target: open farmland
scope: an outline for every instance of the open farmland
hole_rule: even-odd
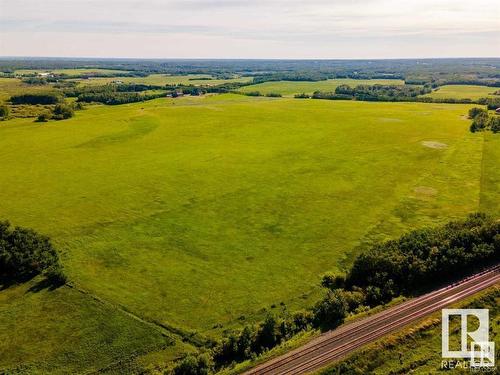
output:
[[[263,94],[276,93],[286,96],[291,96],[302,93],[311,94],[315,91],[332,92],[337,86],[345,84],[354,87],[358,85],[372,85],[376,84],[391,85],[400,85],[404,84],[404,81],[396,79],[372,79],[368,80],[364,79],[328,79],[330,80],[318,81],[275,81],[267,82],[246,86],[241,88],[240,91],[245,93],[254,91],[258,91]]]
[[[174,339],[160,330],[131,317],[113,306],[101,302],[88,295],[67,286],[53,290],[38,278],[30,282],[0,291],[0,298],[0,370],[1,374],[15,374],[48,373],[55,374],[81,373],[91,370],[95,371],[106,368],[131,357],[149,352],[162,351],[168,355],[168,351],[182,351],[184,346],[179,341],[176,346]]]
[[[233,82],[247,82],[251,80],[251,77],[242,77],[223,79],[218,79],[208,75],[197,74],[185,75],[152,74],[146,77],[139,77],[101,78],[94,78],[87,80],[79,80],[80,84],[91,85],[100,85],[113,82],[118,80],[127,83],[154,85],[159,85],[159,86],[180,84],[189,85],[215,85]]]
[[[170,342],[147,326],[136,326],[140,321],[116,310],[117,306],[139,318],[163,324],[169,337],[196,331],[202,335],[219,337],[223,329],[264,317],[265,310],[284,301],[292,310],[313,303],[320,275],[327,270],[343,270],[362,247],[422,225],[442,223],[479,209],[498,215],[500,198],[498,160],[498,136],[469,133],[470,121],[463,117],[471,106],[415,103],[386,103],[256,98],[233,95],[175,98],[112,107],[98,106],[79,111],[73,119],[40,125],[26,119],[12,119],[0,125],[0,153],[3,163],[0,191],[0,214],[15,224],[31,227],[51,237],[62,255],[62,260],[71,282],[91,295],[82,295],[67,287],[50,292],[26,293],[21,287],[0,291],[0,300],[8,301],[0,319],[1,326],[15,326],[23,339],[9,343],[9,358],[0,363],[0,369],[21,361],[15,352],[32,352],[29,362],[43,371],[45,354],[33,350],[41,335],[53,343],[52,354],[69,366],[92,369],[130,356],[132,348],[118,337],[137,343],[136,350],[159,350]],[[17,313],[25,306],[37,306],[42,298],[53,310],[32,307],[28,310],[52,323],[41,333],[31,327],[37,316]],[[109,341],[118,347],[95,359],[83,351]],[[91,339],[76,338],[64,351],[59,339],[73,332],[90,332]],[[83,305],[79,314],[98,315],[93,319],[76,317],[65,310],[66,302]],[[100,317],[108,314],[107,309],[115,314],[106,327]],[[107,303],[94,306],[93,295]],[[66,322],[55,327],[56,316]]]
[[[60,69],[46,70],[26,69],[16,70],[14,74],[23,75],[28,75],[44,73],[63,74],[70,76],[78,76],[84,74],[120,74],[127,73],[130,71],[122,70],[111,69],[89,68],[76,68],[74,69]]]
[[[10,99],[11,96],[16,95],[22,94],[28,92],[32,93],[35,92],[44,92],[55,91],[52,87],[44,85],[39,86],[35,85],[30,85],[23,83],[20,79],[14,78],[10,78],[0,77],[0,104]]]
[[[430,93],[423,96],[431,97],[437,99],[467,99],[476,100],[480,98],[488,97],[492,96],[494,92],[499,90],[499,88],[483,86],[469,85],[444,85],[434,90]]]

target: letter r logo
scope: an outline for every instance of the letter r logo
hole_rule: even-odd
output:
[[[471,367],[493,367],[495,362],[494,347],[494,342],[489,342],[489,310],[485,309],[442,309],[442,358],[467,358],[471,360]],[[460,350],[450,350],[450,316],[460,316]],[[468,331],[468,316],[475,316],[479,322],[479,327],[473,331]],[[467,344],[469,337],[471,341],[470,349]]]

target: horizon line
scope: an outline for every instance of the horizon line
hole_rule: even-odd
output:
[[[286,57],[282,58],[276,57],[247,58],[243,57],[122,57],[124,56],[114,57],[84,56],[32,56],[28,55],[8,56],[0,56],[0,59],[4,60],[15,59],[76,59],[81,60],[85,59],[96,60],[176,60],[197,60],[201,61],[205,60],[222,61],[296,61],[376,61],[399,60],[450,60],[467,59],[471,60],[478,59],[500,59],[500,56],[472,56],[450,57],[398,57],[376,58],[352,58],[348,57],[344,58],[340,57],[334,58],[294,58]]]

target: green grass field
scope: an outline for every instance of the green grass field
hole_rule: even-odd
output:
[[[337,86],[344,84],[351,85],[349,86],[382,84],[387,85],[401,85],[405,83],[402,80],[386,79],[360,80],[350,79],[329,79],[329,80],[313,82],[301,81],[282,81],[268,82],[242,87],[240,91],[245,92],[258,91],[263,94],[272,93],[278,93],[284,96],[291,96],[302,93],[311,94],[315,91],[320,91],[329,92],[334,91]]]
[[[99,85],[113,82],[119,80],[125,83],[130,83],[154,85],[160,85],[160,86],[177,84],[192,85],[216,85],[224,83],[237,82],[247,82],[252,79],[249,77],[240,77],[228,79],[202,79],[205,78],[210,78],[210,75],[197,74],[175,76],[163,74],[153,74],[146,77],[133,77],[107,78],[94,78],[87,80],[79,80],[80,83],[86,85]]]
[[[500,198],[498,160],[499,136],[470,132],[466,113],[471,106],[415,103],[384,103],[256,98],[236,94],[161,100],[119,106],[96,106],[77,112],[73,119],[40,125],[26,119],[14,119],[0,124],[0,153],[3,163],[0,182],[0,217],[51,236],[60,253],[71,282],[112,306],[119,306],[144,320],[155,321],[176,332],[195,331],[203,335],[218,337],[223,329],[262,318],[265,310],[284,301],[292,310],[313,302],[322,272],[342,269],[350,263],[353,254],[374,241],[396,236],[411,228],[442,223],[480,209],[500,215]],[[66,288],[26,295],[11,288],[0,292],[0,299],[10,300],[0,321],[2,326],[16,325],[24,341],[11,343],[8,358],[0,362],[0,368],[15,362],[17,350],[31,350],[40,337],[32,328],[33,318],[15,318],[23,303],[38,306],[37,297],[58,300],[52,310],[80,327],[62,325],[46,333],[53,344],[73,329],[93,335],[99,324],[94,320],[67,315],[63,307],[74,303],[75,291]],[[70,366],[77,366],[86,353],[75,344],[63,350],[79,352],[63,356]],[[116,314],[116,325],[102,332],[117,338],[128,323],[126,317]],[[109,363],[114,352],[111,347],[101,359],[89,360],[89,369]],[[138,339],[138,350],[159,344],[154,336]],[[120,341],[120,356],[126,357],[130,347]],[[83,307],[74,314],[92,314],[86,310],[100,307]],[[138,328],[133,335],[144,335]]]
[[[49,86],[44,86],[30,85],[23,83],[20,79],[14,78],[8,78],[0,77],[0,104],[10,99],[11,96],[28,92],[41,92],[54,91],[54,89]]]
[[[31,282],[0,291],[0,366],[0,373],[10,374],[55,373],[59,374],[80,373],[110,367],[121,361],[133,359],[149,352],[175,350],[175,340],[152,326],[136,320],[119,309],[101,302],[88,295],[66,286],[53,290],[40,286],[40,280],[36,279]]]
[[[459,99],[467,99],[476,100],[485,97],[492,96],[495,91],[498,91],[498,88],[492,87],[469,85],[446,85],[440,87],[432,92],[423,96],[431,97],[438,99],[448,99],[452,98]]]

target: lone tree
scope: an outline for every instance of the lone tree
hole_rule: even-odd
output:
[[[31,229],[18,227],[12,228],[8,221],[2,221],[0,224],[0,279],[9,282],[13,282],[22,281],[33,277],[44,272],[52,281],[63,284],[66,280],[63,274],[59,261],[58,253],[52,245],[48,237],[39,234]]]

